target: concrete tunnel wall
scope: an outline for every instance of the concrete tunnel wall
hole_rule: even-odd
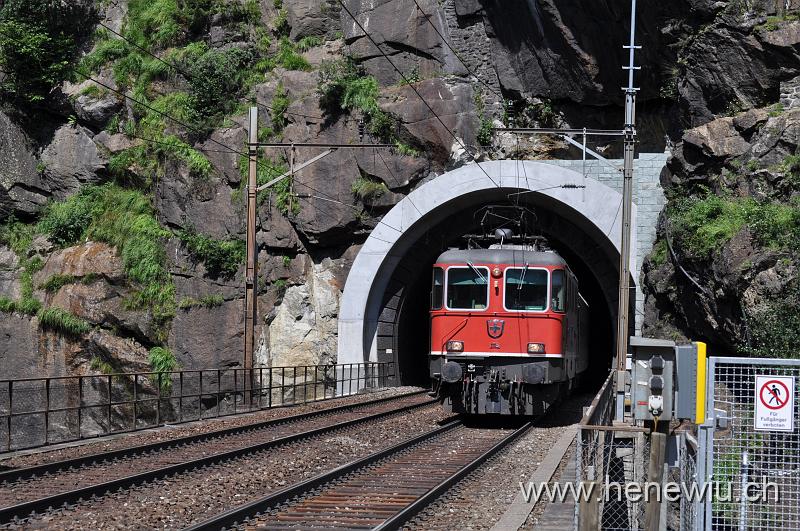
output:
[[[366,361],[378,361],[378,320],[385,304],[384,294],[399,264],[410,254],[414,254],[414,246],[428,231],[445,221],[454,211],[483,197],[490,198],[501,190],[504,194],[521,190],[532,191],[529,196],[560,209],[582,230],[596,240],[618,262],[621,231],[621,173],[597,161],[525,161],[503,160],[467,165],[439,176],[416,189],[385,215],[359,251],[348,276],[340,306],[338,328],[338,363],[360,363]],[[663,204],[663,194],[658,183],[658,176],[666,160],[665,154],[641,154],[636,163],[633,218],[636,234],[633,238],[629,265],[636,283],[643,258],[652,246],[657,218]],[[565,184],[585,184],[585,190],[559,188]],[[636,309],[643,307],[641,291],[636,285]],[[640,220],[636,203],[644,203],[645,218]],[[636,312],[636,331],[640,328],[641,314]],[[617,291],[615,277],[609,293]],[[609,311],[614,310],[609,300]],[[622,161],[613,161],[620,167]]]

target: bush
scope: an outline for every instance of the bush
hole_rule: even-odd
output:
[[[204,46],[194,48],[184,59],[184,67],[191,77],[187,80],[191,88],[192,107],[198,115],[204,118],[216,117],[229,113],[234,106],[243,88],[244,74],[252,59],[249,53],[236,48],[225,50],[210,49]]]
[[[288,70],[294,70],[307,71],[311,69],[311,66],[306,59],[297,53],[294,43],[287,37],[284,37],[280,40],[278,52],[275,58],[275,62],[279,65]]]
[[[800,283],[796,282],[787,291],[780,300],[768,301],[764,308],[750,314],[746,320],[750,340],[740,346],[740,351],[748,356],[775,358],[796,358],[800,348]]]
[[[297,49],[302,52],[308,51],[309,49],[322,45],[322,38],[315,36],[305,36],[298,41],[297,45]]]
[[[157,373],[157,377],[161,377],[161,391],[168,394],[172,386],[172,381],[169,373],[178,369],[178,363],[174,355],[168,348],[162,347],[153,347],[149,352],[149,363],[153,372]]]
[[[0,84],[0,90],[4,95],[33,102],[42,100],[56,87],[71,77],[72,63],[76,56],[80,44],[90,35],[96,20],[95,10],[84,2],[65,2],[61,0],[4,0],[0,5],[0,68],[6,75]]]
[[[204,295],[199,300],[189,297],[182,299],[179,304],[179,308],[184,309],[188,309],[194,307],[201,307],[210,309],[221,306],[224,302],[224,298],[220,295]]]
[[[363,115],[364,119],[371,134],[384,143],[393,143],[397,140],[395,131],[396,121],[391,116],[380,109],[378,105],[379,89],[377,81],[374,77],[368,75],[351,59],[347,58],[339,61],[325,62],[320,66],[318,91],[320,98],[320,105],[327,114],[337,116],[343,111],[359,110]]]
[[[64,335],[72,337],[79,337],[89,331],[91,327],[87,322],[60,308],[49,308],[47,309],[40,309],[37,314],[40,326],[45,329],[49,329]]]
[[[16,307],[15,302],[11,299],[5,296],[0,296],[0,312],[7,313],[11,313],[15,311]]]
[[[220,277],[227,278],[233,277],[244,262],[246,254],[246,245],[243,240],[231,239],[220,241],[189,230],[178,234],[178,238],[182,241],[193,258],[204,263],[209,276],[216,278]]]
[[[288,121],[286,116],[286,112],[289,106],[290,101],[285,89],[281,83],[279,83],[272,100],[272,104],[270,111],[271,122],[275,132],[281,132],[286,125]]]

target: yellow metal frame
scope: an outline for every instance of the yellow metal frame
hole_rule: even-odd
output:
[[[702,424],[705,420],[706,392],[706,377],[707,355],[707,345],[703,342],[694,342],[697,353],[697,362],[696,403],[696,417],[693,421],[697,424]]]

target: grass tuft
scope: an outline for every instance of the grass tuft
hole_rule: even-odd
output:
[[[36,313],[42,328],[52,330],[64,335],[77,338],[88,332],[91,328],[87,322],[64,310],[55,307],[53,308],[41,309]]]
[[[39,286],[42,289],[49,293],[55,293],[63,286],[77,282],[78,280],[75,276],[71,275],[54,274]]]

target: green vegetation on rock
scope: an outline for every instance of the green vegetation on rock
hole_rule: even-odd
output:
[[[57,0],[4,0],[0,5],[0,68],[5,74],[0,82],[0,94],[4,99],[34,102],[44,100],[52,89],[72,77],[72,64],[81,43],[91,33],[97,15],[88,3]]]
[[[184,230],[177,235],[194,259],[203,262],[208,273],[213,278],[221,277],[226,278],[232,278],[244,262],[246,254],[246,245],[244,241],[236,239],[217,240],[191,230]]]
[[[63,335],[77,338],[86,333],[91,329],[90,325],[85,321],[77,317],[71,313],[55,307],[45,309],[43,308],[38,311],[37,315],[40,325],[45,329],[52,330]]]
[[[86,186],[77,194],[62,202],[49,204],[36,228],[46,234],[52,242],[62,246],[71,245],[86,239],[104,242],[114,246],[121,257],[126,275],[137,284],[138,289],[128,302],[130,309],[150,309],[155,319],[162,323],[170,319],[175,312],[174,287],[170,274],[166,266],[166,257],[162,242],[172,234],[160,226],[155,218],[153,209],[148,198],[138,191],[124,189],[112,183],[100,186]]]
[[[746,321],[748,333],[748,341],[740,346],[740,351],[744,354],[757,357],[784,358],[796,358],[800,348],[800,282],[795,280],[794,285],[787,290],[780,299],[766,302],[762,308],[748,311],[748,317]]]
[[[355,196],[363,200],[369,200],[376,199],[389,192],[389,190],[385,183],[367,178],[362,176],[355,180],[352,185],[352,191]]]
[[[669,207],[669,214],[674,223],[676,238],[696,257],[708,257],[747,225],[759,244],[774,249],[800,249],[800,204],[789,205],[777,202],[759,202],[751,198],[726,198],[714,195],[710,195],[704,198],[692,198],[677,200]]]
[[[380,94],[377,80],[372,76],[366,74],[361,66],[357,65],[352,59],[346,58],[341,60],[325,62],[320,66],[318,91],[320,98],[320,105],[329,115],[336,116],[344,112],[360,111],[369,132],[379,141],[387,143],[394,143],[398,141],[396,130],[397,122],[392,116],[380,109],[377,101]]]
[[[78,279],[72,275],[54,274],[41,284],[39,288],[51,293],[57,292],[62,287],[66,285],[75,283]]]
[[[156,373],[154,380],[160,381],[162,393],[169,393],[172,386],[172,381],[169,373],[178,369],[179,364],[173,353],[168,348],[162,347],[153,347],[149,352],[149,361],[152,371]]]
[[[190,297],[183,298],[178,305],[180,309],[189,309],[195,307],[200,307],[209,309],[221,306],[224,302],[223,296],[214,294],[215,295],[207,295],[203,296],[199,299],[197,299]]]

